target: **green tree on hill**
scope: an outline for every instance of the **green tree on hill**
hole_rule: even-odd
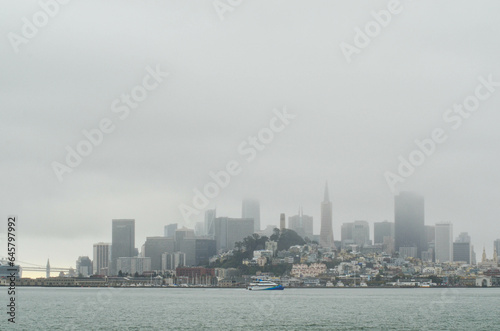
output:
[[[306,244],[305,240],[301,237],[294,231],[289,229],[285,229],[281,230],[276,228],[273,230],[273,234],[270,239],[278,242],[278,251],[287,250],[292,246],[298,245],[302,245]]]

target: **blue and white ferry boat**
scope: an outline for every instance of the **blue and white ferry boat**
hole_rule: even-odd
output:
[[[250,283],[247,289],[250,290],[256,291],[257,290],[284,290],[283,286],[271,281],[259,279],[254,282]]]

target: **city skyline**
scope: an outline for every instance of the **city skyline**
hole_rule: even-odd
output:
[[[350,226],[350,238],[352,244],[356,244],[361,246],[371,244],[375,244],[376,229],[376,225],[391,224],[394,230],[395,224],[395,222],[389,222],[388,220],[371,222],[355,220],[351,222],[344,222],[338,225],[343,229],[337,234],[336,241],[339,242],[342,240],[341,244],[344,249],[344,227],[348,225]],[[122,228],[127,226],[130,228],[125,230],[127,237],[131,232],[132,238],[125,239],[135,247],[135,252],[130,254],[130,257],[139,256],[138,254],[142,252],[144,255],[144,244],[141,251],[141,243],[137,244],[132,244],[136,241],[135,234],[135,219],[113,219],[112,222],[113,228],[118,227]],[[454,253],[453,248],[456,243],[465,242],[471,242],[470,250],[474,247],[473,242],[467,232],[462,232],[458,235],[454,234],[452,230],[446,233],[449,240],[447,244],[450,250],[448,251],[449,261],[453,261]],[[173,226],[178,226],[178,224],[175,223],[171,224],[165,224],[164,227],[163,234],[151,234],[146,237],[145,244],[147,246],[148,240],[159,240],[168,239],[167,234],[167,228],[171,228]],[[422,200],[422,205],[423,203],[424,197],[419,195],[414,192],[402,192],[393,198],[395,198],[394,213],[397,210],[396,203],[398,197],[405,197],[405,199],[409,198],[417,197]],[[427,221],[425,224],[426,227],[432,226],[433,229],[437,227],[436,233],[437,235],[440,226],[453,226],[453,223],[445,223],[439,222],[435,224],[427,224]],[[191,239],[198,238],[207,238],[205,237],[194,237],[194,229],[191,229],[181,226],[178,233],[182,233],[186,231],[189,231]],[[218,219],[217,225],[222,219],[224,223],[229,221],[226,220],[232,220],[233,222],[237,220],[246,220],[244,219],[237,219],[219,216],[214,219],[214,228],[215,226],[215,220]],[[356,239],[354,228],[357,224],[362,225],[364,229],[359,232],[358,236],[361,235],[362,240]],[[329,202],[330,199],[327,184],[325,188],[322,205],[323,207],[325,202]],[[289,228],[290,220],[303,214],[302,206],[299,209],[299,214],[292,217],[286,218],[286,223],[285,221],[286,228]],[[117,262],[111,253],[113,249],[111,244],[110,248],[110,267],[113,271],[113,261]],[[93,243],[94,255],[96,249],[96,245],[110,245],[109,243],[98,242],[100,243]],[[212,215],[209,217],[215,217],[215,210],[207,210],[206,215]],[[313,233],[317,241],[320,240],[320,233]],[[436,247],[432,249],[437,249],[438,253],[436,256],[436,261],[440,257],[439,248]],[[181,250],[177,246],[176,249],[167,249],[172,252]],[[394,241],[397,233],[393,230],[390,230],[394,236]],[[157,251],[159,255],[156,259],[161,259],[161,252]],[[500,241],[500,239],[495,239],[495,242],[492,247]],[[161,260],[157,260],[156,264],[152,264],[157,267]],[[280,226],[278,221],[275,227],[279,228]],[[227,241],[230,245],[224,248],[230,248],[233,246]],[[227,234],[231,233],[233,232],[225,230]],[[247,230],[247,234],[249,234],[251,230]],[[441,238],[438,234],[435,238]],[[110,238],[110,242],[112,242],[114,238]],[[123,229],[121,235],[124,236]],[[94,256],[89,253],[89,257]],[[487,246],[484,242],[483,247]],[[82,254],[79,258],[86,255]],[[410,219],[414,217],[411,214]],[[94,261],[94,265],[96,265],[96,261]],[[335,223],[334,218],[332,223]],[[147,252],[145,257],[148,257]],[[367,228],[363,225],[366,224]],[[125,250],[129,250],[127,247]],[[28,272],[30,275],[32,272]]]
[[[472,241],[477,253],[484,245],[488,251],[493,251],[493,241],[500,237],[495,234],[486,235],[486,233],[475,227],[464,225],[457,227],[458,222],[453,222],[456,233],[461,232],[468,232],[473,237]],[[56,254],[39,255],[38,260],[28,260],[27,262],[43,265],[45,265],[47,258],[51,259],[54,265],[70,265],[74,262],[75,256],[84,255],[92,256],[92,248],[90,247],[84,252],[75,251],[75,255],[62,259]],[[161,236],[164,232],[164,226],[172,223],[168,222],[160,222],[153,228],[147,227],[147,219],[139,229],[139,233],[136,240],[145,241],[146,237],[153,235],[151,229],[156,229],[155,234]],[[373,240],[373,223],[377,222],[381,222],[386,220],[393,223],[394,206],[387,206],[390,208],[378,218],[368,216],[363,218],[370,222],[371,236]],[[427,198],[425,226],[432,226],[443,221],[449,219],[449,217],[437,218],[430,213],[436,208],[435,203],[429,203]],[[236,200],[236,206],[231,206],[221,205],[217,208],[219,215],[231,215],[234,217],[241,215],[241,200]],[[333,217],[333,229],[334,235],[338,234],[335,240],[340,240],[341,229],[342,223],[349,223],[362,218],[356,216],[352,219],[346,219],[346,215],[339,218]],[[316,201],[314,208],[302,207],[306,213],[314,217],[314,234],[318,236],[320,228],[320,212]],[[268,225],[275,225],[279,227],[279,216],[281,208],[272,208],[279,212],[271,219],[268,212],[265,213],[261,227],[263,229]],[[96,241],[110,242],[111,231],[102,231],[96,237]],[[296,215],[299,204],[290,204],[288,215]],[[81,245],[91,242],[93,245],[92,239],[88,238],[81,241]],[[177,219],[178,226],[181,227],[186,225],[179,219]],[[342,210],[342,205],[334,205],[334,208]],[[492,239],[481,239],[489,236]],[[267,203],[264,202],[264,206],[268,207]],[[222,212],[232,210],[232,213],[226,212]],[[106,236],[106,232],[108,232],[109,237]],[[390,200],[394,200],[394,195]],[[200,216],[199,220],[204,220]],[[103,219],[102,222],[108,221]],[[66,262],[58,262],[62,260]]]
[[[207,261],[212,256],[216,255],[217,249],[230,250],[234,246],[225,244],[224,247],[219,247],[220,235],[216,235],[214,239],[207,239],[206,236],[195,237],[193,229],[184,228],[176,230],[175,238],[164,236],[148,237],[140,252],[136,250],[135,257],[118,257],[120,267],[128,259],[127,273],[134,274],[134,270],[155,271],[164,271],[168,259],[174,258],[178,259],[180,253],[183,257],[183,261],[180,266],[195,267],[202,261]],[[476,257],[468,232],[462,232],[454,238],[452,223],[439,223],[434,226],[436,234],[435,251],[435,263],[443,263],[464,262],[468,264],[475,264]],[[341,247],[342,252],[349,247],[344,247],[344,240],[348,240],[350,244],[367,248],[372,245],[370,230],[366,221],[355,221],[351,223],[343,223],[342,243],[338,243],[337,247]],[[79,256],[74,273],[87,277],[92,274],[109,276],[107,264],[103,267],[104,272],[92,271],[92,266],[103,265],[98,261],[103,258],[102,252],[96,253],[96,247],[105,247],[109,250],[110,243],[98,243],[94,245],[94,261],[90,260],[88,256]],[[394,230],[386,227],[395,223],[384,221],[373,224],[373,237],[376,238],[377,225],[383,225],[384,229],[378,229],[394,239]],[[230,219],[223,217],[218,219],[216,227],[220,227],[221,222],[228,226],[229,221],[236,223],[247,221],[249,219]],[[233,238],[231,242],[241,241],[244,237],[249,236],[250,230],[245,234],[240,233],[239,238],[234,228],[231,234]],[[496,239],[494,243],[494,250],[491,257],[499,263],[496,245],[500,244],[500,239]],[[482,258],[480,262],[484,263],[490,257],[483,248]],[[118,223],[129,223],[134,220],[111,220],[114,226]],[[222,242],[230,243],[229,237],[230,231],[225,230],[226,235]],[[82,261],[86,261],[86,265],[91,269],[83,269],[78,265],[82,265]],[[344,225],[349,225],[349,234],[344,233]],[[403,258],[407,258],[404,250],[399,253]],[[47,259],[47,279],[50,267]],[[359,242],[357,238],[360,234],[364,239]],[[362,227],[360,232],[356,229],[358,225]],[[203,258],[197,259],[200,252]],[[251,229],[254,223],[249,223]],[[193,248],[188,248],[193,244]],[[340,249],[336,251],[340,253]]]

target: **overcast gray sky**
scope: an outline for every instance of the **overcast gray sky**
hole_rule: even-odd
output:
[[[300,206],[315,219],[314,232],[319,233],[320,204],[326,179],[329,183],[334,212],[334,236],[340,240],[340,224],[356,220],[393,221],[393,194],[383,175],[388,171],[397,174],[400,155],[406,158],[417,148],[414,141],[429,138],[433,129],[442,128],[448,138],[404,182],[397,185],[398,190],[417,190],[426,198],[426,225],[444,221],[454,223],[454,238],[462,231],[469,231],[479,257],[485,244],[491,258],[492,242],[500,236],[499,152],[500,86],[455,130],[442,118],[446,111],[475,93],[480,76],[500,82],[498,34],[500,30],[499,1],[404,1],[387,25],[348,62],[340,47],[342,42],[354,45],[355,30],[374,20],[371,11],[387,10],[389,1],[288,1],[266,0],[245,1],[220,14],[212,1],[73,1],[64,5],[44,23],[38,1],[2,1],[0,5],[0,124],[1,218],[13,213],[19,216],[18,239],[20,260],[43,265],[49,257],[53,266],[72,266],[79,255],[92,255],[92,243],[111,240],[111,218],[136,218],[136,246],[140,248],[146,236],[162,235],[164,224],[184,222],[178,206],[191,203],[194,189],[211,181],[208,172],[223,170],[231,159],[239,162],[241,170],[210,204],[220,216],[241,217],[241,198],[254,197],[261,200],[262,226],[278,224],[281,211],[292,216]],[[96,129],[103,118],[111,119],[115,131],[103,135],[103,141],[59,182],[52,167],[53,162],[65,163],[67,145],[74,149],[85,138],[81,131]],[[297,117],[249,163],[238,151],[239,144],[269,125],[274,109],[284,109]],[[141,84],[148,73],[147,67],[170,73],[124,120],[111,108],[114,101]],[[42,20],[36,33],[24,27],[30,38],[23,36],[23,26],[34,17]]]

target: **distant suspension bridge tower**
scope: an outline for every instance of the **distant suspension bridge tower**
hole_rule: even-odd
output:
[[[50,263],[48,258],[46,268],[46,278],[50,278]]]

